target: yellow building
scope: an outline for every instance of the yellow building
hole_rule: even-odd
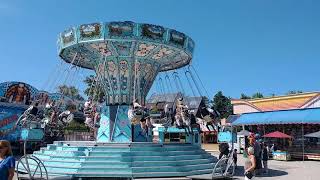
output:
[[[275,111],[282,110],[298,109],[313,108],[320,107],[320,92],[312,92],[308,93],[304,93],[291,95],[281,96],[270,97],[266,98],[252,99],[233,99],[231,102],[233,106],[233,110],[234,114],[239,114],[255,112]]]
[[[298,158],[313,159],[320,160],[320,92],[312,92],[308,93],[304,93],[291,95],[254,99],[233,99],[231,102],[233,105],[234,114],[237,115],[234,121],[231,122],[233,126],[241,127],[249,131],[262,136],[272,132],[278,131],[286,134],[293,138],[291,138],[286,140],[277,138],[270,139],[266,138],[264,140],[269,144],[274,143],[278,145],[280,149],[290,153],[292,157]]]

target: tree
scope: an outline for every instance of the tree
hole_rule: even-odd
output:
[[[59,86],[58,87],[58,92],[64,95],[76,100],[82,101],[85,99],[79,94],[79,90],[75,87],[73,86],[61,85]]]
[[[264,97],[262,93],[258,92],[252,95],[252,97],[253,99],[258,98],[263,98]]]
[[[221,118],[226,118],[230,115],[233,114],[233,109],[230,98],[227,97],[223,95],[224,94],[220,91],[214,96],[213,101],[213,108],[219,112],[221,116]]]
[[[104,92],[103,86],[100,85],[96,79],[96,77],[92,75],[89,76],[88,75],[84,81],[87,85],[87,87],[84,92],[87,96],[92,98],[93,101],[102,101],[105,95],[105,90]]]
[[[251,97],[246,95],[243,93],[242,93],[240,97],[240,99],[251,99]]]
[[[204,104],[207,106],[205,107],[210,107],[210,103],[211,105],[212,103],[211,99],[210,101],[208,97],[204,96],[202,97]]]

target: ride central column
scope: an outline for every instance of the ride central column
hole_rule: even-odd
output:
[[[128,105],[107,105],[102,108],[100,123],[100,126],[98,130],[97,136],[96,138],[97,142],[103,143],[106,142],[121,142],[125,143],[127,142],[131,142],[132,136],[131,127],[131,123],[128,117],[128,113],[129,107]]]

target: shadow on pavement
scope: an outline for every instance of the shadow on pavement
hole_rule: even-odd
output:
[[[262,173],[258,175],[255,176],[257,177],[274,177],[287,175],[289,174],[285,171],[278,170],[272,169],[267,170],[269,171],[268,174],[264,174]],[[237,168],[236,168],[234,176],[244,176],[244,167],[242,166],[237,166]]]

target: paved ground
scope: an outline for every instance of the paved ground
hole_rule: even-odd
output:
[[[260,176],[259,177],[255,177],[255,179],[267,180],[271,179],[276,180],[319,180],[320,178],[320,161],[287,161],[289,162],[283,161],[279,161],[271,160],[267,163],[269,164],[270,171],[269,169],[269,174]],[[236,173],[234,179],[244,180],[243,174],[244,170],[243,169],[244,160],[245,160],[242,155],[238,155],[238,168],[236,169]],[[201,146],[203,148],[210,151],[213,155],[218,156],[218,146],[215,144],[205,144]],[[201,176],[201,179],[211,179],[209,174],[204,176]],[[183,180],[188,178],[182,178],[180,179]],[[164,179],[168,180],[168,178],[162,178]],[[174,178],[175,180],[180,178]]]
[[[276,180],[319,180],[320,178],[320,162],[318,161],[280,161],[270,160],[268,163],[270,170],[269,169],[269,174],[265,174],[260,176],[255,177],[255,179],[267,180],[271,179]],[[238,155],[238,167],[235,174],[234,179],[244,180],[244,175],[243,177],[244,169],[243,171],[244,160],[245,160],[242,155]],[[198,177],[195,179],[211,179],[209,175],[203,175],[205,176]],[[213,155],[217,156],[219,154],[216,152],[212,152]]]
[[[211,151],[218,151],[218,144],[202,144],[201,147],[206,150]]]

